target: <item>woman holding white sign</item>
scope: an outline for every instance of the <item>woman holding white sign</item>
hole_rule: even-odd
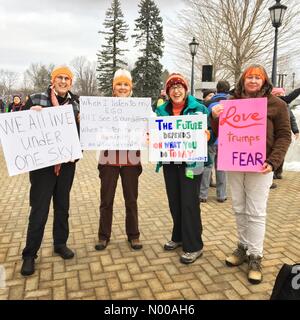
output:
[[[251,284],[259,284],[262,280],[262,273],[261,262],[263,255],[263,244],[265,235],[267,202],[270,188],[273,178],[273,171],[276,170],[283,160],[291,141],[290,124],[286,104],[280,99],[271,94],[272,89],[272,85],[264,68],[260,65],[251,65],[245,70],[241,76],[231,99],[236,99],[267,98],[267,121],[266,144],[266,159],[262,159],[262,167],[261,172],[244,172],[234,171],[228,172],[228,179],[231,189],[232,201],[233,209],[235,213],[238,236],[238,243],[237,247],[232,254],[226,258],[226,264],[231,267],[240,265],[245,262],[248,262],[248,279]],[[212,114],[216,120],[224,110],[224,106],[218,105],[213,107]],[[252,117],[253,122],[252,126],[254,134],[257,126],[254,126],[257,119],[257,114],[253,114]],[[235,120],[251,116],[244,113],[239,116],[237,114]],[[219,121],[211,120],[214,125]]]
[[[164,250],[174,250],[182,245],[183,253],[180,258],[180,262],[187,264],[192,263],[202,255],[203,249],[201,215],[199,199],[199,192],[203,168],[200,168],[200,162],[184,162],[180,164],[176,163],[159,163],[157,169],[162,165],[169,205],[173,221],[173,230],[171,240],[164,245]],[[195,98],[187,94],[188,88],[187,82],[181,74],[174,73],[169,76],[166,82],[166,92],[171,99],[156,109],[157,116],[171,116],[203,114],[208,115],[208,109]],[[207,130],[208,139],[212,136]],[[213,139],[209,139],[213,143]]]
[[[54,219],[53,228],[54,251],[64,259],[70,259],[74,257],[74,252],[66,246],[69,234],[69,225],[68,221],[69,217],[70,193],[74,177],[76,164],[73,158],[70,162],[59,164],[36,170],[30,171],[29,175],[31,184],[30,193],[30,204],[31,208],[27,233],[26,245],[22,253],[23,259],[23,264],[21,270],[21,274],[25,276],[33,274],[35,270],[35,260],[43,238],[45,226],[48,218],[50,203],[53,197]],[[70,92],[72,86],[73,74],[68,67],[62,66],[54,69],[51,74],[51,84],[46,92],[38,94],[31,95],[27,101],[24,109],[39,112],[44,108],[72,104],[77,127],[79,131],[79,102],[78,97]]]
[[[126,232],[128,240],[132,249],[137,250],[142,249],[142,245],[139,239],[140,234],[138,226],[138,210],[137,206],[138,190],[138,181],[139,177],[142,172],[142,167],[140,161],[140,151],[116,150],[106,150],[100,154],[98,169],[101,182],[101,188],[100,195],[101,199],[100,208],[100,220],[98,236],[99,240],[95,247],[96,250],[104,250],[107,246],[110,240],[113,215],[113,205],[118,179],[120,175],[121,179],[126,210]],[[130,97],[132,94],[132,79],[131,74],[126,70],[120,69],[115,72],[113,80],[113,97]]]

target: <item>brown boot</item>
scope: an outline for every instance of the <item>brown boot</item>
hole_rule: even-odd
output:
[[[132,249],[137,250],[143,249],[141,248],[143,247],[139,239],[131,239],[133,240],[128,240]]]
[[[226,257],[225,261],[227,266],[231,267],[238,266],[247,261],[247,253],[246,255],[247,248],[243,245],[239,243],[237,248],[230,256]]]
[[[257,284],[261,283],[263,277],[262,273],[262,269],[261,264],[262,257],[255,255],[251,254],[249,257],[248,274],[248,278],[249,282],[253,284]]]

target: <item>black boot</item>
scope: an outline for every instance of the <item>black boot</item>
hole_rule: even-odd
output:
[[[74,252],[66,246],[61,246],[63,247],[56,247],[54,250],[54,252],[58,254],[64,259],[72,259],[74,256]]]
[[[33,274],[34,274],[35,270],[35,263],[34,258],[30,257],[24,257],[23,259],[23,263],[21,269],[21,275],[25,276],[29,276]]]

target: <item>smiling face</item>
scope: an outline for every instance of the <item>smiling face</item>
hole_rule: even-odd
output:
[[[186,97],[186,91],[185,87],[181,84],[176,84],[172,86],[171,86],[169,90],[169,96],[173,103],[174,102],[175,104],[179,104],[185,101]]]
[[[113,95],[116,97],[129,97],[131,94],[131,86],[126,82],[120,81],[115,84],[113,91]]]
[[[67,93],[71,88],[72,84],[72,81],[70,77],[66,74],[58,74],[53,81],[53,86],[58,95],[62,97],[65,97]]]
[[[13,99],[13,103],[16,105],[20,104],[21,101],[19,97],[17,96],[16,95]]]

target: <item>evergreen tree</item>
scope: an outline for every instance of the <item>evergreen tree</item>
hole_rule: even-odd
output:
[[[150,97],[156,100],[159,95],[163,85],[161,80],[162,72],[162,66],[159,61],[163,54],[163,41],[164,43],[162,20],[160,16],[160,11],[153,0],[141,0],[139,7],[139,18],[135,20],[135,32],[137,33],[132,36],[136,39],[135,46],[139,47],[142,54],[138,59],[132,72],[134,84],[134,92],[135,96],[139,96]]]
[[[102,94],[106,96],[111,96],[112,90],[112,84],[113,76],[116,70],[123,67],[127,65],[121,58],[124,54],[123,52],[129,50],[121,49],[119,43],[127,41],[126,34],[128,30],[128,25],[125,23],[119,0],[112,0],[111,7],[107,11],[105,20],[103,24],[105,31],[100,31],[98,32],[105,35],[106,44],[102,44],[102,50],[97,54],[98,58],[97,73],[98,71],[98,86]]]

